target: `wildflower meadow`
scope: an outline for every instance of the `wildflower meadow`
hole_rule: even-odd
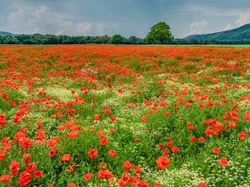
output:
[[[151,187],[249,187],[250,181],[250,48],[242,48],[210,46],[121,46],[103,45],[11,46],[0,46],[0,187],[17,187],[21,186],[40,187]]]

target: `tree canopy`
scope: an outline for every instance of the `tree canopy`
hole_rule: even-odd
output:
[[[124,42],[124,37],[119,34],[116,34],[112,37],[111,42],[113,44],[123,44]]]
[[[147,42],[151,43],[154,42],[160,42],[162,44],[165,42],[171,41],[173,39],[173,35],[172,35],[170,30],[170,26],[164,22],[160,22],[156,24],[151,27],[150,31],[147,35],[146,38]]]

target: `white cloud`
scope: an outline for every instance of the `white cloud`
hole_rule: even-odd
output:
[[[43,5],[39,7],[27,7],[23,6],[19,8],[14,12],[10,13],[8,17],[8,21],[10,26],[9,28],[17,33],[27,33],[29,34],[34,33],[49,34],[53,34],[60,35],[58,34],[69,35],[75,35],[73,36],[82,35],[93,35],[94,32],[97,35],[103,35],[105,31],[103,30],[106,28],[108,29],[113,27],[112,23],[107,24],[99,22],[75,22],[70,20],[68,16],[57,12]]]
[[[208,25],[208,22],[205,20],[199,22],[197,21],[190,23],[189,28],[190,26],[190,33],[189,33],[190,35],[195,34],[201,34],[206,26]]]
[[[188,12],[186,13],[195,12],[193,13],[198,14],[201,16],[210,16],[208,17],[214,16],[217,18],[221,17],[225,18],[229,18],[232,20],[231,23],[229,23],[222,29],[220,31],[230,30],[231,29],[250,23],[250,10],[249,8],[235,9],[237,8],[225,9],[212,7],[208,6],[193,5],[189,4],[191,5],[187,5],[181,10],[185,13]],[[190,33],[188,34],[198,34],[202,33],[207,25],[206,21],[200,22],[194,21],[196,22],[191,23],[190,26]]]
[[[229,23],[220,31],[224,31],[233,29],[235,27],[230,23]]]
[[[204,20],[200,22],[196,21],[190,24],[190,28],[198,28],[207,26],[208,22],[205,20]]]
[[[237,19],[235,21],[235,25],[237,26],[241,26],[245,24],[250,23],[250,10],[249,8],[239,9],[220,9],[212,7],[206,6],[192,5],[188,5],[183,8],[184,13],[185,12],[199,12],[199,14],[209,16],[227,16],[225,17],[232,16],[237,17]],[[228,27],[230,26],[229,24]]]
[[[235,20],[235,24],[238,26],[241,26],[245,24],[250,23],[250,12],[241,12],[240,14],[239,12],[238,19]]]
[[[90,31],[91,31],[92,24],[88,22],[82,22],[84,23],[79,23],[75,25],[77,29],[76,30],[74,35],[77,35],[79,32],[80,35],[84,35]]]
[[[105,25],[102,23],[97,23],[95,27],[96,31],[96,35],[100,35],[98,36],[103,35],[106,33],[104,33],[104,29]]]

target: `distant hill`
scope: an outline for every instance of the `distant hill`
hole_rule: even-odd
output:
[[[0,31],[0,36],[13,35],[12,33]]]
[[[222,41],[220,42],[227,41],[250,41],[250,24],[246,24],[238,28],[230,30],[224,31],[208,34],[204,34],[190,35],[184,38],[188,40],[193,39],[204,41],[205,40],[209,40]]]

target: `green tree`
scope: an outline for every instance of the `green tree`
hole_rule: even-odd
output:
[[[46,44],[58,44],[58,40],[57,36],[50,34],[46,34],[45,36],[45,40],[43,41],[45,45]]]
[[[98,44],[106,44],[110,43],[111,39],[112,38],[106,35],[103,36],[96,36],[95,38],[95,42]]]
[[[19,41],[16,37],[8,35],[7,36],[3,36],[2,39],[2,44],[18,44],[19,42]]]
[[[19,35],[15,37],[19,40],[20,43],[25,44],[33,44],[34,42],[33,43],[32,39],[30,35],[21,34],[23,35]]]
[[[45,41],[45,36],[41,34],[37,33],[34,33],[31,37],[33,42],[35,43],[33,44],[42,44],[43,42],[44,39]]]
[[[124,37],[119,34],[116,34],[112,37],[111,42],[113,44],[123,44],[124,42]]]
[[[156,24],[151,27],[150,31],[147,35],[146,38],[147,42],[151,43],[152,42],[160,42],[162,44],[165,42],[171,41],[174,38],[172,34],[171,35],[170,26],[164,22],[160,22]]]

